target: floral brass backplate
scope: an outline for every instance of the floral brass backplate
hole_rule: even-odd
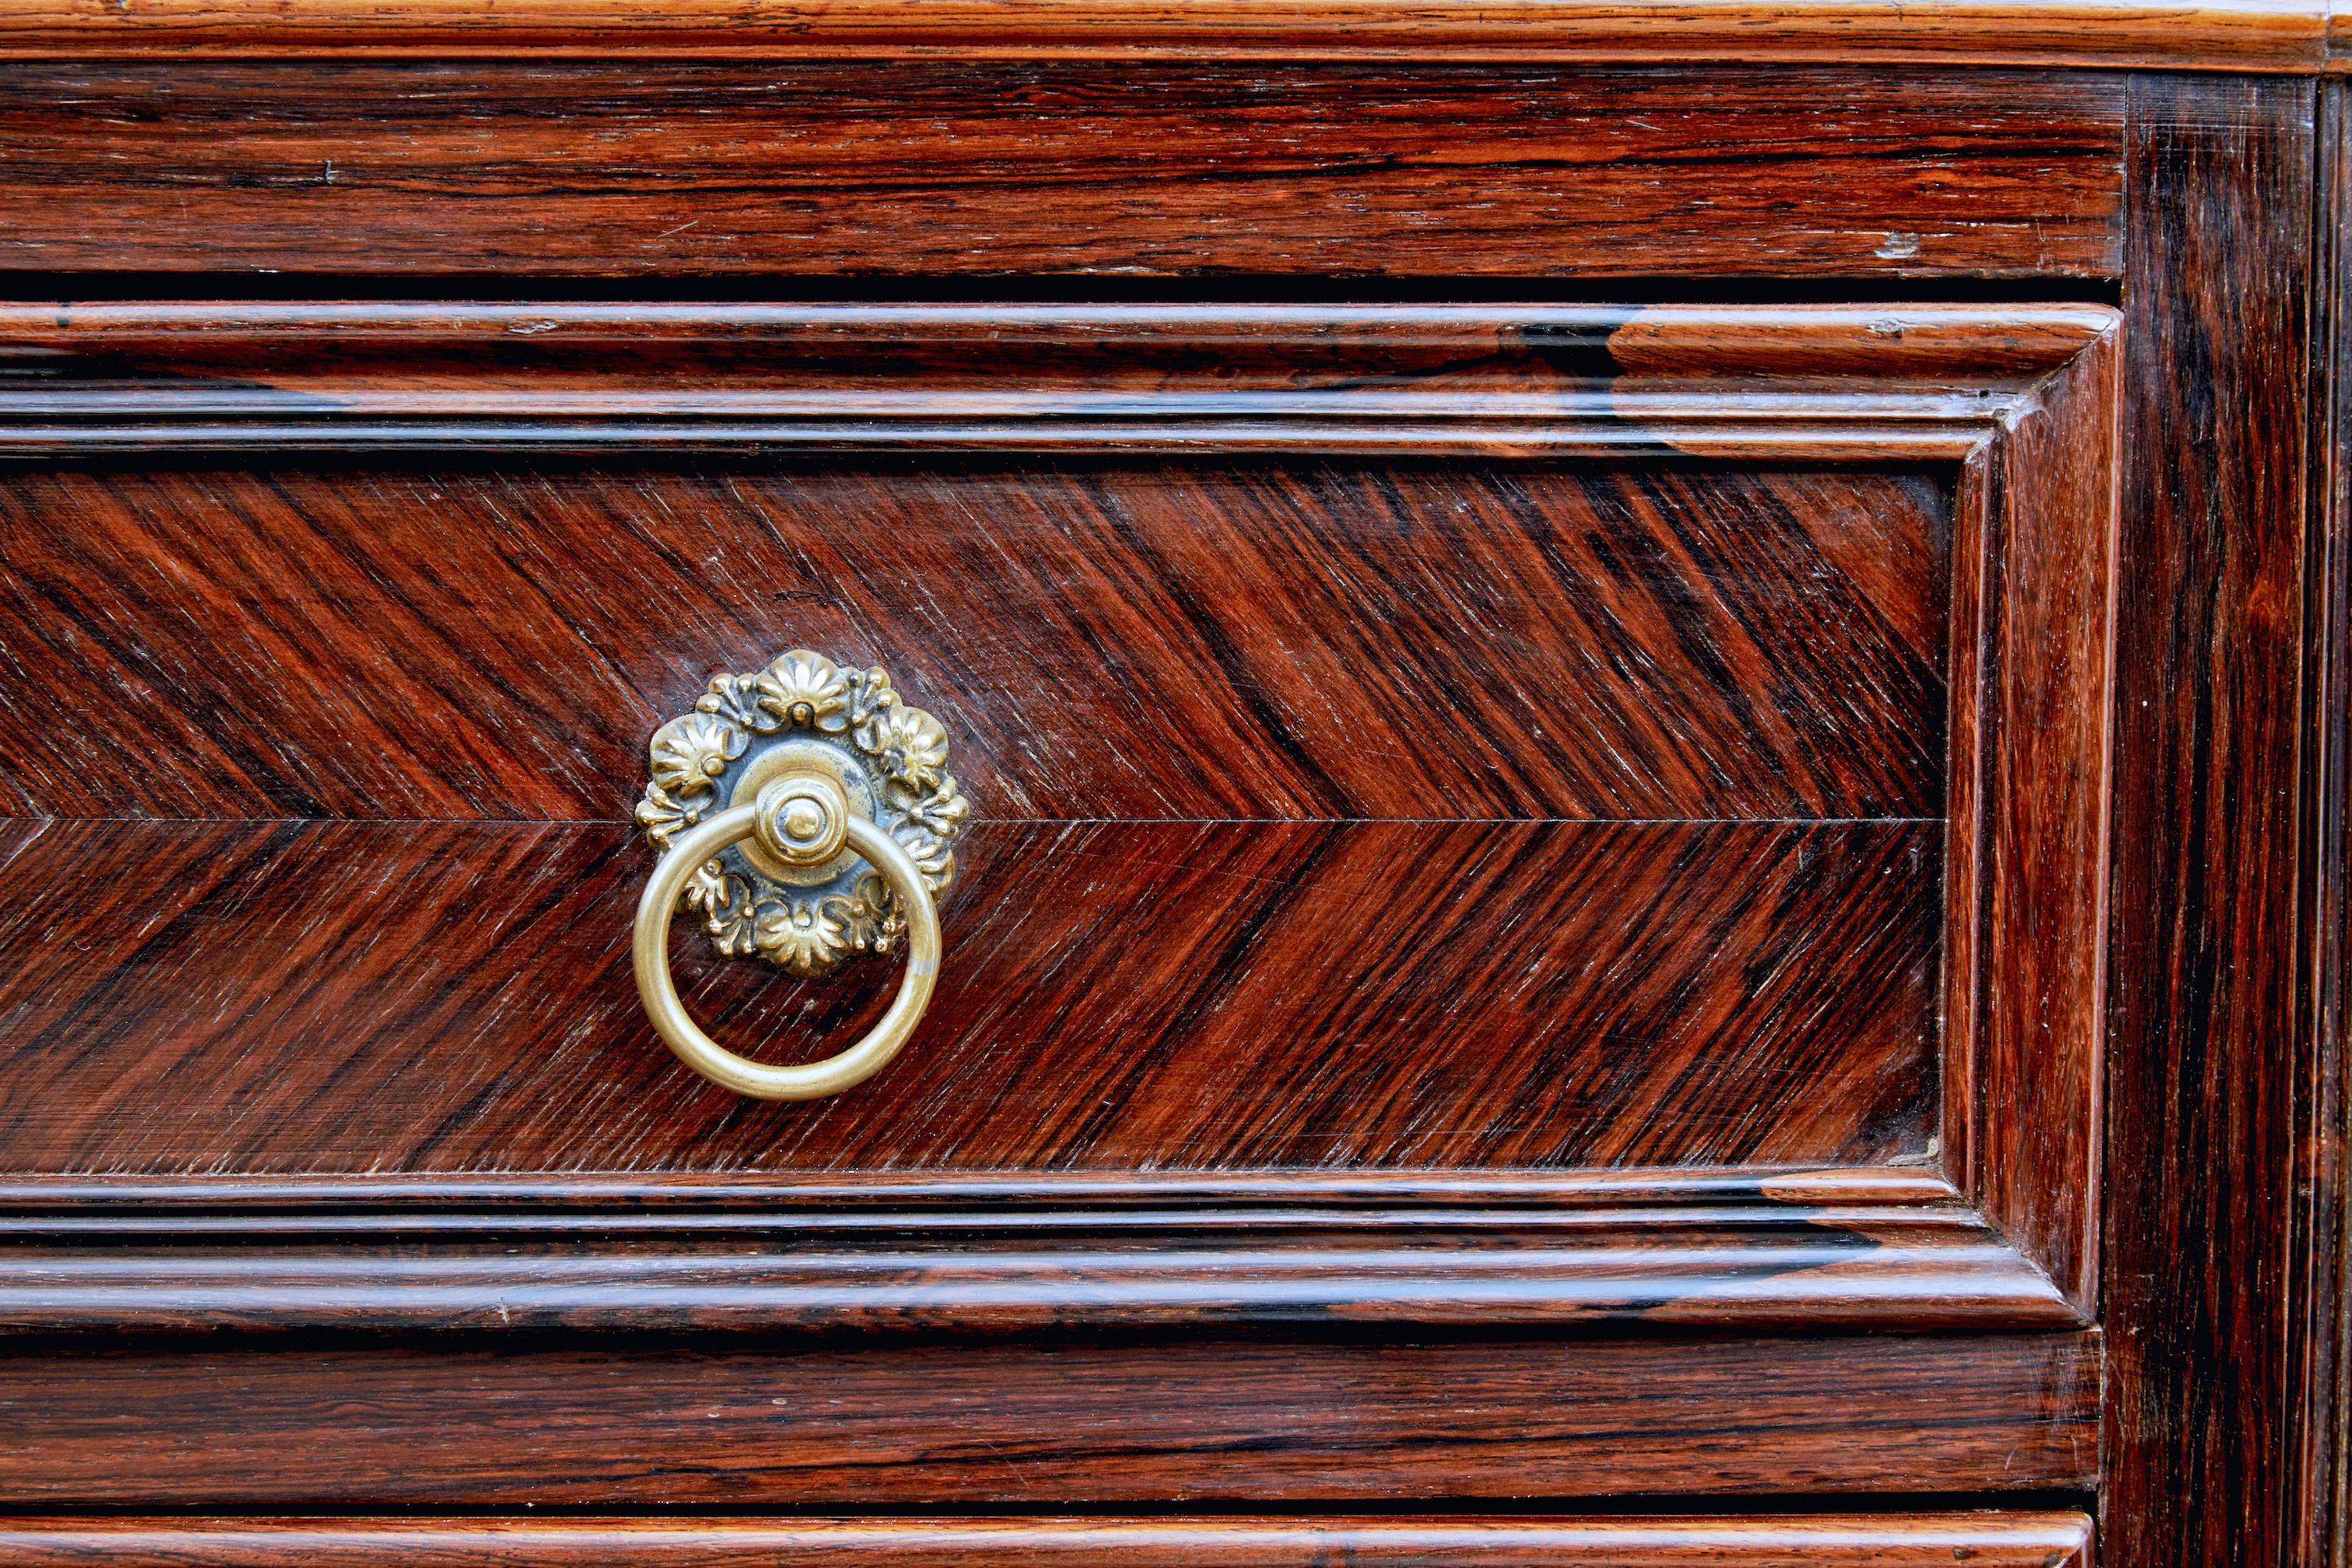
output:
[[[656,852],[667,852],[672,834],[730,805],[750,803],[766,781],[788,770],[815,767],[839,778],[856,812],[873,821],[909,852],[934,895],[944,893],[954,877],[953,846],[970,806],[945,768],[949,740],[934,716],[900,700],[885,669],[842,665],[820,653],[795,649],[752,674],[717,674],[689,713],[661,725],[650,741],[651,779],[634,814]],[[903,912],[877,873],[848,851],[818,867],[795,867],[772,859],[749,840],[698,868],[682,895],[722,956],[760,956],[798,976],[818,976],[854,953],[889,953],[906,926]]]

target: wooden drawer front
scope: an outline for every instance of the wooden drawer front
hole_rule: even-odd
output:
[[[1717,1563],[1747,1568],[1943,1568],[1958,1559],[1986,1568],[2074,1568],[2089,1563],[2090,1521],[2077,1512],[1982,1512],[1879,1516],[1470,1521],[1124,1518],[847,1521],[184,1520],[0,1521],[0,1563],[8,1568],[55,1568],[95,1563],[116,1568],[364,1568],[425,1563],[508,1568],[807,1568],[816,1564],[910,1568],[935,1563],[980,1568],[1308,1568],[1338,1558],[1379,1568],[1647,1568]]]
[[[960,1326],[1328,1320],[2081,1326],[2087,1300],[2112,436],[2112,313],[2096,308],[110,306],[0,311],[0,333],[37,371],[0,391],[0,442],[23,465],[0,499],[10,853],[0,868],[0,1148],[26,1245],[0,1259],[0,1322]],[[916,1049],[873,1083],[813,1104],[748,1104],[684,1071],[650,1040],[629,977],[628,915],[651,859],[625,821],[651,729],[705,684],[795,645],[883,664],[945,727],[978,816],[946,914],[946,975]],[[839,1042],[880,1007],[887,969],[801,984],[677,936],[689,1007],[728,1040]]]

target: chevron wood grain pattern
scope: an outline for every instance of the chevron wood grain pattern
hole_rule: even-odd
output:
[[[0,1489],[17,1507],[153,1508],[200,1499],[205,1511],[722,1505],[734,1511],[1099,1501],[1137,1508],[1190,1500],[1331,1506],[1410,1497],[1474,1500],[1915,1491],[1927,1480],[1955,1492],[2088,1491],[2097,1474],[2098,1334],[2081,1333],[1790,1337],[1481,1338],[1381,1343],[1312,1338],[845,1347],[822,1343],[719,1350],[672,1339],[600,1344],[362,1344],[47,1345],[0,1358]]]
[[[856,1092],[802,1106],[744,1103],[679,1068],[649,1035],[630,977],[625,920],[650,853],[621,825],[57,822],[0,869],[1,1152],[16,1173],[698,1171],[1404,1171],[1679,1166],[1867,1166],[1923,1155],[1935,1124],[1939,833],[1935,824],[980,823],[944,916],[950,964],[918,1043],[897,1067]],[[690,1005],[718,1036],[755,1051],[824,1050],[872,1018],[892,985],[887,968],[808,985],[716,956],[684,923],[672,943]]]
[[[0,1563],[8,1568],[79,1568],[95,1558],[115,1568],[379,1568],[426,1561],[454,1568],[1314,1568],[1336,1559],[1372,1568],[1681,1568],[1696,1560],[1746,1568],[1946,1568],[1958,1559],[1982,1568],[2079,1568],[2087,1561],[2092,1522],[2079,1512],[1980,1512],[1767,1516],[1491,1517],[1202,1516],[849,1519],[384,1518],[315,1519],[24,1518],[0,1521]]]
[[[1370,274],[1431,278],[1665,275],[2111,277],[2118,268],[2121,79],[1919,72],[1461,68],[930,63],[466,62],[315,64],[7,63],[0,71],[0,267],[34,271],[524,277]]]
[[[1898,471],[1417,465],[1039,465],[1017,466],[403,468],[24,472],[0,494],[0,744],[14,811],[52,816],[618,819],[641,786],[645,737],[721,669],[755,669],[790,645],[878,663],[954,737],[954,770],[983,816],[1041,819],[1936,817],[1942,810],[1948,496],[1932,476]]]

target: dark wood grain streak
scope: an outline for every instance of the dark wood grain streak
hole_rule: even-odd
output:
[[[478,1568],[827,1568],[845,1563],[888,1568],[1317,1568],[1337,1560],[1370,1568],[1683,1568],[1696,1561],[1752,1568],[1944,1568],[1959,1559],[1981,1568],[2084,1568],[2090,1547],[2090,1521],[2077,1512],[1972,1512],[1734,1517],[1429,1518],[1103,1516],[1076,1518],[747,1519],[199,1519],[37,1518],[0,1520],[0,1563],[8,1568],[74,1568],[96,1560],[116,1568],[383,1568],[389,1564]]]
[[[1292,464],[666,469],[662,466],[26,472],[0,490],[0,744],[12,762],[0,794],[21,815],[618,819],[642,786],[646,737],[719,669],[751,670],[793,645],[881,664],[953,737],[955,771],[982,814],[1003,818],[1935,817],[1943,808],[1945,493],[1932,476],[1843,471]]]
[[[737,1510],[1103,1500],[1139,1506],[1198,1499],[1274,1504],[1424,1496],[1472,1499],[1912,1490],[1927,1476],[1954,1490],[2086,1490],[2095,1481],[2099,1342],[2095,1333],[1992,1335],[1528,1341],[1381,1344],[1294,1342],[956,1346],[719,1353],[644,1343],[624,1357],[603,1346],[519,1352],[404,1346],[42,1353],[0,1359],[0,1499],[39,1507],[155,1507],[200,1497],[206,1510],[725,1504]]]
[[[754,1106],[694,1078],[653,1040],[630,979],[625,921],[650,854],[621,826],[58,823],[0,873],[0,1146],[12,1171],[170,1173],[1147,1170],[1392,1171],[1730,1164],[1856,1166],[1923,1155],[1933,1124],[1937,830],[1930,824],[981,824],[962,852],[964,888],[944,910],[950,965],[918,1042],[897,1067],[856,1092],[807,1105]],[[803,986],[756,966],[719,962],[682,925],[673,945],[690,1005],[719,1039],[817,1050],[856,1030],[887,997],[888,970]]]
[[[0,267],[37,270],[536,275],[1372,274],[1399,277],[1659,275],[2111,276],[2119,263],[2120,78],[1921,73],[1463,68],[932,64],[902,60],[876,65],[627,62],[215,64],[6,64],[0,73]]]
[[[2115,1336],[2102,1551],[2119,1568],[2280,1562],[2287,1533],[2284,1437],[2289,1419],[2283,1270],[2294,1221],[2298,819],[2300,796],[2314,90],[2311,84],[2151,78],[2135,82],[2122,571],[2133,586],[2120,612],[2110,968],[2106,1311]]]

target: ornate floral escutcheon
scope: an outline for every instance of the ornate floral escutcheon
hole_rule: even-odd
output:
[[[908,852],[934,896],[950,887],[954,871],[952,846],[970,811],[947,765],[947,733],[932,716],[900,700],[885,669],[842,666],[821,653],[794,649],[751,674],[717,674],[691,712],[661,725],[649,743],[651,779],[634,815],[656,852],[667,852],[673,835],[727,806],[751,802],[764,783],[788,771],[817,768],[838,779],[856,814],[869,818]],[[682,896],[722,956],[760,956],[800,977],[819,976],[855,953],[889,953],[905,928],[905,915],[879,875],[849,850],[820,866],[801,868],[774,859],[747,839],[696,870]]]

